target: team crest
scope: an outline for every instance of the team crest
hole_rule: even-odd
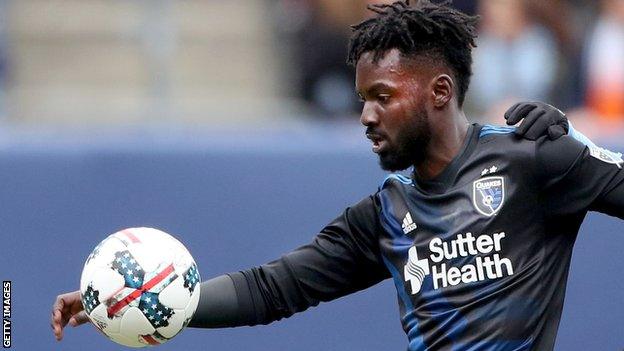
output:
[[[486,216],[493,216],[499,211],[503,204],[504,200],[504,178],[497,176],[495,177],[488,177],[477,180],[473,183],[473,203],[478,212]]]

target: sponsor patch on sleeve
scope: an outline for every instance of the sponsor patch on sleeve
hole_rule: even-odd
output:
[[[622,154],[613,152],[603,148],[596,146],[590,146],[589,148],[591,156],[601,161],[612,164],[616,165],[618,168],[622,168],[624,164],[624,160],[622,158]]]

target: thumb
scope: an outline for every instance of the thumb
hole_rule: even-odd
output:
[[[83,324],[89,322],[89,319],[85,311],[81,311],[70,318],[69,323],[72,327],[75,327]]]

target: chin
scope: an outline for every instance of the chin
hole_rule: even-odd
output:
[[[394,172],[401,171],[405,170],[412,166],[412,162],[405,159],[402,159],[391,154],[387,155],[379,154],[379,164],[382,169],[386,171]]]

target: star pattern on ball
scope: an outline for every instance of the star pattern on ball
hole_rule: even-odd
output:
[[[104,240],[98,244],[88,257],[86,263],[84,264],[88,264],[91,260],[95,258],[99,255],[101,247],[106,243],[108,239],[106,239]]]
[[[159,294],[151,292],[146,292],[141,295],[139,306],[139,308],[141,311],[149,321],[151,325],[155,328],[168,326],[169,324],[168,320],[174,314],[174,310],[160,303],[159,298]]]
[[[93,289],[92,285],[90,284],[82,295],[81,298],[84,309],[87,314],[89,314],[100,304],[99,297],[99,291]]]
[[[115,253],[115,258],[112,264],[112,268],[124,277],[125,282],[125,286],[131,288],[135,289],[139,289],[143,284],[145,273],[141,266],[137,262],[132,255],[128,250],[124,250]]]
[[[197,266],[193,263],[183,275],[184,279],[184,287],[188,289],[190,293],[194,293],[193,292],[200,278],[198,273]]]

